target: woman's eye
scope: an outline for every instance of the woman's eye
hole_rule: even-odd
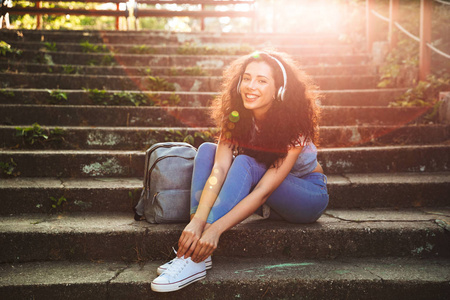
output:
[[[247,77],[245,77],[244,76],[243,81],[246,81],[251,80]]]
[[[259,82],[264,84],[267,83],[265,80],[259,80]]]

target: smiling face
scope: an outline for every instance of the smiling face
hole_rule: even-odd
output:
[[[262,120],[272,104],[275,99],[275,81],[271,67],[265,62],[261,61],[257,62],[255,61],[248,64],[242,77],[240,88],[240,91],[243,102],[245,108],[251,110],[255,119]]]

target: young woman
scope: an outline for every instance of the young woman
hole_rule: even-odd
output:
[[[211,255],[218,245],[221,234],[248,217],[265,204],[271,209],[270,216],[275,215],[293,223],[313,223],[321,216],[328,204],[327,180],[320,165],[317,161],[317,150],[314,144],[318,137],[317,119],[318,111],[312,91],[312,85],[298,66],[288,55],[275,52],[256,52],[235,60],[225,73],[222,91],[213,108],[213,116],[220,131],[219,144],[205,143],[200,146],[194,164],[191,194],[191,220],[182,233],[178,243],[178,250],[176,258],[158,268],[158,274],[163,273],[152,282],[152,290],[160,292],[175,291],[206,276],[206,270],[212,266]]]

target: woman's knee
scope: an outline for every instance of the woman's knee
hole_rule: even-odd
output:
[[[215,155],[217,147],[217,145],[213,143],[207,142],[205,142],[199,146],[197,154],[195,158],[196,161],[200,159],[214,160]]]
[[[237,155],[233,161],[233,165],[236,166],[243,166],[248,169],[249,168],[256,163],[255,159],[247,155]]]

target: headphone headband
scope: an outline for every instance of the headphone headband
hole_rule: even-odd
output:
[[[257,51],[251,54],[251,56],[255,58],[259,58],[260,55],[263,54],[267,56],[276,62],[279,66],[282,72],[283,78],[283,85],[278,91],[277,98],[282,101],[284,100],[284,95],[286,90],[287,80],[287,74],[284,65],[275,57],[265,52],[261,51]],[[237,87],[237,93],[240,94],[240,87],[242,76],[240,76],[239,81]]]

